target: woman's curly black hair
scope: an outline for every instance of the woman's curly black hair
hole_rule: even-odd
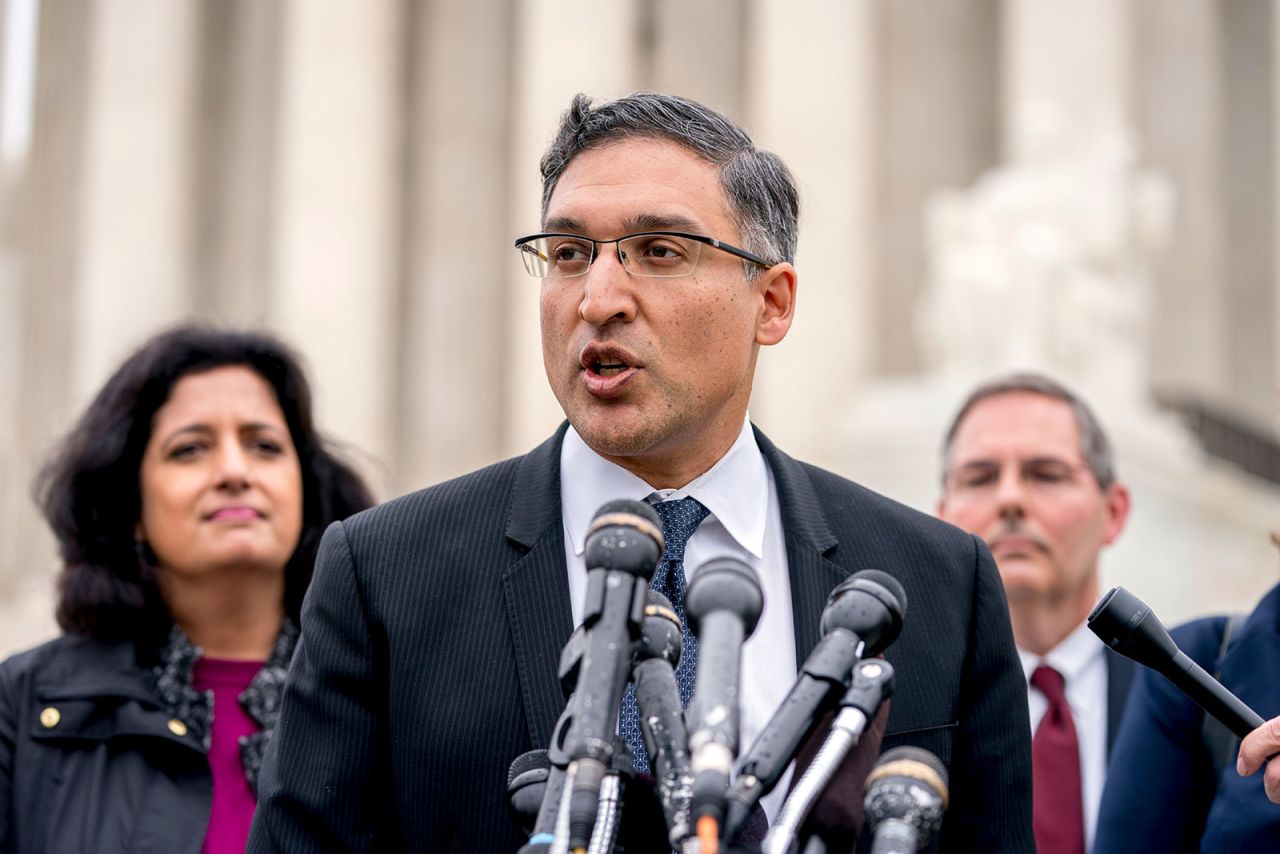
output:
[[[63,566],[59,577],[56,616],[62,630],[102,640],[143,639],[163,636],[172,621],[146,560],[141,559],[134,532],[141,512],[140,469],[156,412],[166,403],[175,384],[184,376],[226,366],[246,366],[272,386],[297,451],[302,477],[303,510],[301,535],[285,571],[285,613],[296,620],[312,571],[320,538],[327,525],[372,505],[372,494],[354,469],[335,455],[313,424],[311,390],[296,355],[277,338],[262,332],[224,330],[189,324],[160,333],[134,352],[107,381],[38,476],[35,486],[36,499],[57,540]]]

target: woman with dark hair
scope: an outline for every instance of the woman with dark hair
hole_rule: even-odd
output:
[[[0,663],[0,852],[243,852],[254,807],[257,773],[275,719],[320,536],[326,526],[372,504],[370,493],[357,474],[331,452],[313,426],[309,386],[295,356],[270,335],[187,326],[156,336],[126,360],[100,391],[36,482],[38,502],[58,541],[63,567],[58,582],[57,618],[64,636]]]

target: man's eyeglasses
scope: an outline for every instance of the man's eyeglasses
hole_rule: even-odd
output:
[[[1086,463],[1073,463],[1057,458],[1045,457],[1026,459],[1015,463],[1021,484],[1031,492],[1047,494],[1075,485],[1079,474],[1088,468]],[[991,461],[976,461],[955,468],[947,475],[947,487],[952,494],[979,497],[994,492],[1003,477],[1004,468],[1001,464]]]
[[[540,233],[517,239],[515,245],[530,275],[541,278],[564,278],[584,275],[596,259],[602,246],[614,243],[619,261],[630,274],[652,277],[679,277],[692,273],[696,267],[701,247],[706,245],[738,257],[766,269],[774,264],[748,251],[710,237],[675,231],[653,231],[628,235],[610,240],[596,240],[579,235],[559,233]]]

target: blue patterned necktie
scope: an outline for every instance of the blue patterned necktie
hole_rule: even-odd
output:
[[[670,600],[682,624],[682,653],[675,675],[682,705],[687,709],[693,693],[696,670],[697,640],[690,630],[685,615],[685,595],[687,583],[684,567],[684,553],[690,537],[710,511],[694,498],[687,498],[653,505],[663,524],[664,551],[650,586]],[[638,773],[649,773],[649,764],[640,726],[640,719],[633,685],[628,685],[620,710],[619,731],[633,750],[634,770]]]

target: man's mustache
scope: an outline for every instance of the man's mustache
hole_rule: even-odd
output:
[[[984,538],[991,548],[995,546],[1002,540],[1015,538],[1028,541],[1038,549],[1044,551],[1048,551],[1047,544],[1041,536],[1029,530],[1024,524],[1015,521],[1002,523],[993,531],[989,533]]]

